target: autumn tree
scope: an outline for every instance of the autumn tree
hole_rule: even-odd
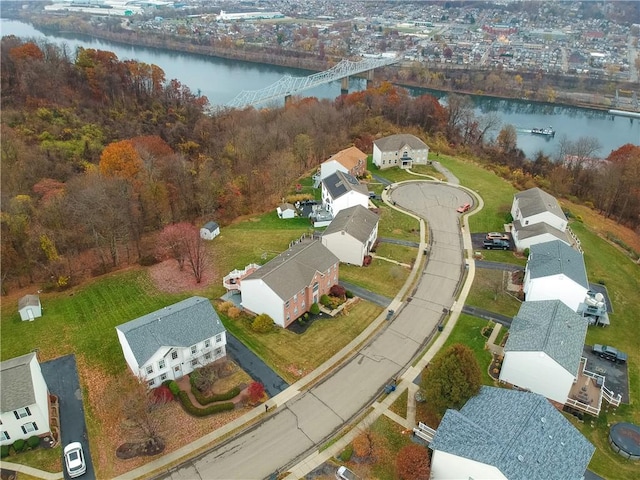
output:
[[[259,382],[252,382],[249,386],[247,390],[248,397],[250,402],[254,404],[260,402],[263,398],[265,394],[265,389],[263,384]]]
[[[160,254],[166,254],[167,253],[178,262],[181,271],[186,263],[189,267],[197,283],[201,282],[204,272],[206,261],[206,250],[198,228],[191,224],[184,222],[181,223],[169,225],[162,230],[159,240]]]
[[[100,157],[99,168],[101,174],[108,177],[117,177],[131,180],[135,178],[141,170],[143,165],[141,159],[132,142],[127,140],[111,143],[105,147]]]
[[[442,417],[448,408],[459,409],[472,397],[478,393],[481,385],[481,372],[477,361],[472,350],[467,346],[460,344],[454,344],[433,360],[425,369],[422,374],[421,387],[429,400],[431,408]]]
[[[370,430],[366,430],[357,435],[352,441],[353,451],[356,456],[363,459],[368,459],[372,456],[374,448],[372,434]]]
[[[428,480],[430,476],[430,466],[429,453],[428,449],[417,444],[412,443],[401,448],[396,457],[396,472],[401,480]]]
[[[500,131],[496,139],[496,143],[502,152],[507,153],[512,152],[517,146],[517,134],[516,130],[514,126],[509,124],[504,126]]]

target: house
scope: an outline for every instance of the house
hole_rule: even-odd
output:
[[[34,319],[42,316],[42,310],[40,301],[39,296],[35,295],[28,294],[19,299],[18,306],[18,310],[22,321],[33,321]]]
[[[379,216],[360,205],[341,210],[326,229],[321,238],[322,244],[338,257],[341,262],[356,265],[362,266],[366,255],[368,255],[377,238]]]
[[[366,171],[367,161],[367,155],[355,146],[353,146],[336,153],[320,165],[320,179],[321,181],[328,177],[337,171],[341,171],[349,174],[355,177],[360,177],[364,175]]]
[[[585,300],[589,287],[586,270],[582,254],[559,240],[554,241],[538,244],[531,247],[525,271],[523,283],[523,290],[527,301],[559,299],[575,312]]]
[[[431,480],[458,480],[462,479],[489,480],[581,480],[586,470],[595,449],[571,423],[541,395],[528,392],[483,386],[478,395],[470,399],[459,411],[451,409],[447,410],[429,446],[433,451],[431,463]]]
[[[339,266],[339,259],[318,240],[310,242],[299,242],[241,280],[242,307],[256,314],[268,314],[276,324],[284,328],[309,310],[313,303],[318,303],[322,295],[328,294],[332,286],[338,284]]]
[[[358,180],[350,174],[341,171],[337,171],[322,181],[322,207],[334,217],[342,210],[356,205],[360,205],[367,208],[369,200],[369,196],[368,191],[365,185],[360,184]]]
[[[153,389],[166,380],[177,379],[199,367],[226,356],[226,331],[210,301],[204,297],[194,296],[116,327],[117,333],[127,364],[135,376],[146,382]]]
[[[296,217],[296,209],[292,204],[288,203],[283,203],[277,207],[277,214],[280,219],[290,219]]]
[[[417,137],[410,134],[396,134],[376,140],[373,145],[373,162],[378,168],[383,169],[394,167],[406,168],[410,168],[414,165],[426,165],[428,162],[428,157],[429,147],[421,140]]]
[[[588,321],[573,311],[559,300],[544,300],[542,301],[527,301],[522,304],[518,314],[514,317],[504,349],[504,358],[499,377],[500,381],[533,391],[561,404],[566,402],[570,391],[580,372],[581,359],[588,325]]]
[[[50,433],[49,396],[48,389],[35,353],[31,353],[0,362],[0,396],[1,400],[0,423],[0,445],[9,445],[19,439],[27,439],[34,435],[42,435]]]
[[[220,229],[217,223],[213,221],[208,221],[200,230],[200,238],[207,240],[212,240],[220,234]]]
[[[568,222],[556,198],[536,187],[525,191],[517,193],[514,197],[511,209],[513,220],[512,236],[517,250],[522,250],[534,244],[557,239],[561,239],[570,246],[571,242],[565,233]],[[532,229],[532,225],[546,224],[547,228]]]

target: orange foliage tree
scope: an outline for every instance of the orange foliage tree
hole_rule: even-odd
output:
[[[23,60],[28,59],[35,59],[40,60],[44,59],[44,55],[42,51],[36,44],[32,42],[28,42],[20,46],[12,48],[9,53],[10,58],[15,61]]]
[[[430,468],[429,453],[427,449],[417,444],[409,444],[402,448],[398,453],[396,460],[396,472],[402,480],[428,480],[430,476]]]
[[[117,177],[131,180],[135,178],[142,168],[142,161],[132,142],[128,140],[116,142],[110,144],[105,147],[102,153],[99,164],[99,169],[101,174],[107,177]]]

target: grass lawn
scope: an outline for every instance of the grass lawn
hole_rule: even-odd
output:
[[[61,472],[63,468],[62,465],[62,446],[59,445],[54,448],[40,448],[15,454],[12,449],[12,454],[8,457],[4,458],[3,461],[29,466],[36,466],[40,469],[52,473]],[[18,477],[21,479],[25,478],[21,472]]]
[[[257,333],[251,330],[250,325],[251,319],[244,316],[233,320],[221,314],[225,327],[282,376],[287,382],[292,383],[298,380],[321,364],[346,345],[369,325],[381,312],[382,308],[362,300],[350,308],[347,315],[342,314],[334,318],[329,318],[315,321],[304,333],[299,335],[285,329],[278,328],[268,333]]]
[[[341,265],[339,275],[341,280],[347,281],[381,295],[392,298],[396,295],[408,277],[411,269],[383,260],[374,258],[369,266],[365,267],[361,267],[350,265]]]
[[[400,262],[405,264],[412,265],[416,258],[418,251],[418,249],[414,247],[410,247],[406,246],[380,242],[377,247],[375,254],[376,255]]]
[[[526,265],[527,259],[524,255],[517,254],[513,251],[507,250],[508,251],[500,250],[489,250],[483,249],[480,250],[483,260],[498,262],[507,263],[520,266],[523,270]]]
[[[379,205],[380,213],[380,219],[378,233],[379,237],[393,238],[417,242],[420,242],[420,228],[418,220],[386,205],[381,201],[375,203]]]
[[[408,402],[408,389],[405,389],[398,397],[389,408],[393,412],[397,414],[403,418],[407,418]]]
[[[368,170],[373,175],[384,178],[393,183],[409,180],[418,180],[421,178],[415,175],[414,175],[399,167],[394,167],[386,169],[380,169],[373,164],[372,157],[369,155],[368,162]],[[429,175],[439,179],[444,179],[444,176],[431,165],[416,165],[410,170],[425,175]],[[371,182],[376,182],[375,177]]]
[[[475,272],[475,278],[465,304],[474,306],[505,315],[511,316],[516,315],[522,303],[506,292],[504,288],[505,283],[504,272],[500,270],[481,269],[477,268]]]

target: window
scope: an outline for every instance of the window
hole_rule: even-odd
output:
[[[178,365],[174,367],[174,371],[176,372],[180,372],[181,367],[179,366],[181,365]]]
[[[197,346],[195,345],[191,347],[191,353],[192,355],[196,354],[197,350]]]
[[[162,360],[159,360],[158,365],[159,370],[166,368],[166,364],[164,359],[160,359]]]
[[[146,368],[146,373],[148,374],[152,374],[153,372],[153,367],[152,365],[148,365]]]
[[[222,348],[217,348],[214,353],[215,353],[216,356],[218,356],[222,354]]]
[[[301,309],[305,309],[306,303],[305,305],[305,301],[302,301],[301,307],[303,308]]]
[[[294,302],[297,302],[297,294],[294,294],[293,299]]]
[[[198,361],[197,359],[193,359],[192,361],[191,359],[191,366],[195,367],[196,366],[198,365]]]
[[[167,376],[168,377],[166,373],[165,373],[160,376],[160,380],[161,382],[167,380]]]
[[[21,426],[21,428],[24,434],[34,432],[38,430],[37,424],[34,422],[30,422]]]
[[[285,304],[285,308],[287,308],[287,310],[290,306],[290,301],[286,301]]]
[[[23,418],[31,415],[31,413],[28,406],[23,408],[21,408],[14,411],[14,414],[17,420],[18,419]]]
[[[3,431],[1,432],[0,433],[0,441],[10,440],[10,437],[8,433],[9,432]]]
[[[215,338],[216,343],[218,343],[222,342],[222,334],[217,334]]]
[[[298,309],[296,306],[294,309],[294,315],[297,315],[298,311]]]
[[[210,339],[206,339],[208,340],[205,340],[204,345],[205,348],[209,348],[211,346],[211,342]]]
[[[207,360],[211,360],[211,353],[206,353],[204,357]]]
[[[178,358],[178,354],[177,351],[173,351],[171,355],[171,357],[174,361],[175,360]]]
[[[155,379],[151,379],[153,380],[148,381],[148,385],[149,387],[153,387],[155,384]]]

